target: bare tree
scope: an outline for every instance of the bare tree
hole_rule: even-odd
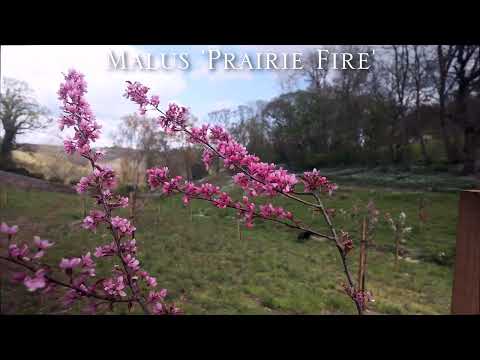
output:
[[[11,151],[14,149],[17,135],[47,127],[51,120],[47,116],[49,112],[46,108],[39,105],[32,95],[33,93],[26,82],[20,81],[10,78],[4,78],[2,82],[2,90],[0,100],[0,118],[3,126],[4,134],[0,152],[1,164],[8,166],[12,164]]]
[[[406,114],[411,102],[411,91],[410,93],[411,77],[410,68],[411,64],[410,49],[408,45],[391,45],[389,48],[392,53],[391,60],[387,65],[388,78],[387,82],[388,92],[388,97],[392,105],[393,110],[390,128],[390,134],[392,141],[391,148],[392,161],[397,163],[403,161],[405,145],[407,145],[409,135],[404,122]]]
[[[155,123],[155,119],[150,118],[134,114],[128,115],[122,118],[122,122],[117,131],[113,136],[114,143],[115,145],[129,148],[134,150],[128,156],[129,163],[132,167],[134,171],[134,177],[133,181],[135,188],[139,184],[139,171],[141,166],[149,167],[153,165],[153,158],[157,153],[166,154],[169,146],[163,132],[157,131],[158,127]]]
[[[452,73],[456,49],[455,45],[437,45],[436,50],[436,57],[437,69],[431,73],[433,76],[437,93],[439,105],[439,119],[442,137],[444,142],[446,152],[449,163],[455,163],[459,161],[459,156],[456,145],[454,140],[456,139],[452,134],[446,111],[449,98],[455,84],[455,78]]]
[[[320,91],[324,89],[328,84],[327,80],[329,73],[329,63],[330,57],[327,58],[327,63],[320,67],[318,53],[310,51],[305,54],[304,65],[303,73],[307,80],[310,89],[316,91]]]
[[[429,98],[427,90],[429,86],[429,78],[430,64],[427,53],[427,48],[424,46],[412,45],[413,59],[410,69],[415,97],[415,122],[416,136],[419,140],[423,157],[426,164],[432,163],[430,157],[427,151],[423,132],[422,131],[421,106],[423,102]]]
[[[467,175],[475,172],[476,155],[480,131],[480,122],[477,116],[469,116],[469,99],[476,85],[480,78],[480,45],[456,45],[454,69],[456,86],[455,101],[455,122],[462,127],[464,134],[464,145],[463,149],[464,161],[463,174]]]

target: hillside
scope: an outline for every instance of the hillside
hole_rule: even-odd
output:
[[[75,182],[90,171],[88,162],[77,154],[71,155],[65,154],[63,147],[58,145],[19,144],[13,152],[13,158],[17,166],[25,169],[29,172],[47,180],[68,184]],[[165,152],[157,152],[150,154],[152,166],[168,166],[172,174],[179,175],[190,178],[199,179],[207,174],[201,160],[201,152],[191,147],[170,149]],[[99,148],[106,154],[100,164],[112,167],[119,176],[119,181],[124,184],[135,182],[137,170],[139,176],[138,183],[144,183],[144,178],[147,166],[143,160],[138,164],[138,151],[130,148],[114,147]]]

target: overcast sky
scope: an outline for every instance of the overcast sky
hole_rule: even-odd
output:
[[[88,85],[87,99],[91,104],[97,118],[104,127],[103,134],[98,146],[111,146],[111,134],[118,125],[120,117],[137,111],[135,105],[123,97],[126,80],[139,81],[151,88],[152,94],[159,94],[164,107],[172,100],[190,108],[193,114],[202,121],[206,121],[208,112],[219,109],[244,104],[257,100],[269,100],[282,93],[276,72],[271,70],[249,71],[209,71],[207,59],[204,52],[210,49],[219,49],[224,52],[233,52],[237,54],[262,52],[266,51],[285,52],[301,51],[318,46],[263,46],[259,45],[251,46],[107,46],[94,46],[1,46],[1,76],[13,78],[26,81],[34,91],[34,95],[41,104],[49,108],[54,116],[59,115],[59,104],[56,93],[62,79],[62,73],[73,67],[85,74]],[[109,57],[112,51],[117,55],[126,52],[131,59],[138,55],[144,58],[150,53],[154,59],[159,58],[160,54],[187,53],[189,56],[190,70],[172,70],[142,71],[132,67],[128,70],[112,70]],[[27,134],[19,137],[18,142],[42,143],[61,143],[57,126],[42,133]]]

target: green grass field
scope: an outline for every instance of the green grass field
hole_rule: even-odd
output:
[[[136,222],[139,257],[145,269],[157,276],[159,286],[169,289],[169,298],[175,301],[189,314],[355,314],[354,304],[343,292],[341,285],[344,280],[338,253],[331,243],[312,240],[298,242],[296,231],[271,223],[256,221],[256,226],[249,230],[242,227],[240,238],[234,211],[217,209],[208,203],[194,201],[191,208],[185,208],[178,197],[166,198],[148,198]],[[422,193],[388,189],[342,187],[335,196],[325,200],[327,206],[349,210],[355,205],[364,206],[372,199],[382,213],[375,239],[378,250],[369,250],[367,284],[376,300],[370,309],[381,314],[447,314],[450,310],[453,265],[458,204],[458,193]],[[64,256],[76,256],[94,248],[99,242],[109,242],[108,234],[101,232],[93,234],[78,227],[83,214],[81,197],[74,195],[20,190],[9,188],[8,193],[8,206],[0,208],[0,221],[20,225],[18,239],[30,241],[35,234],[56,242],[46,258],[56,263]],[[3,313],[64,313],[56,301],[29,293],[21,286],[11,285],[2,269],[2,283],[1,304]],[[414,228],[406,243],[409,257],[420,261],[414,262],[402,260],[398,269],[393,266],[393,235],[382,217],[386,210],[397,216],[400,211],[407,213],[407,225]],[[326,231],[321,217],[290,201],[277,201],[318,230]],[[333,220],[338,226],[354,235],[354,243],[358,244],[359,224],[337,215]],[[429,221],[422,227],[419,222],[418,211],[421,196],[426,200]],[[352,272],[356,274],[357,252],[353,251],[349,256]],[[99,273],[110,269],[108,261],[99,261]],[[80,307],[74,307],[65,313],[80,313]],[[116,313],[126,313],[123,309],[117,308]]]

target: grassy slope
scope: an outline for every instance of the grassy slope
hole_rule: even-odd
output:
[[[312,241],[298,243],[295,232],[276,225],[258,222],[253,230],[242,229],[242,239],[238,238],[237,224],[233,212],[217,209],[206,203],[195,202],[191,210],[183,207],[178,197],[166,199],[149,199],[137,225],[140,252],[139,257],[147,270],[158,276],[159,284],[169,289],[171,296],[190,314],[326,314],[337,313],[354,314],[354,308],[350,300],[342,293],[341,284],[344,280],[336,251],[330,243]],[[449,312],[452,281],[452,267],[428,261],[413,263],[402,261],[398,272],[393,269],[393,256],[388,252],[370,251],[369,258],[368,286],[377,300],[371,310],[391,314],[445,314]],[[62,255],[77,255],[93,248],[100,238],[105,237],[104,242],[110,241],[103,233],[89,234],[73,223],[81,219],[83,213],[79,196],[9,189],[9,207],[0,209],[0,220],[21,225],[21,239],[30,240],[35,233],[58,243],[49,254],[51,260],[58,261]],[[431,259],[441,252],[452,258],[454,247],[458,194],[424,193],[429,205],[430,222],[420,231],[418,224],[418,203],[421,193],[346,188],[328,201],[328,206],[349,209],[354,203],[365,204],[370,199],[375,200],[379,209],[397,214],[402,210],[407,213],[407,223],[415,228],[407,246],[412,254]],[[56,313],[62,310],[55,304],[28,293],[21,287],[13,287],[4,281],[2,311],[21,313]],[[321,229],[322,219],[291,203],[289,209]],[[383,222],[376,236],[376,244],[389,245],[394,237]],[[350,221],[336,217],[335,222],[348,224],[342,227],[357,235],[356,227]],[[353,252],[351,260],[356,263],[357,253]]]

